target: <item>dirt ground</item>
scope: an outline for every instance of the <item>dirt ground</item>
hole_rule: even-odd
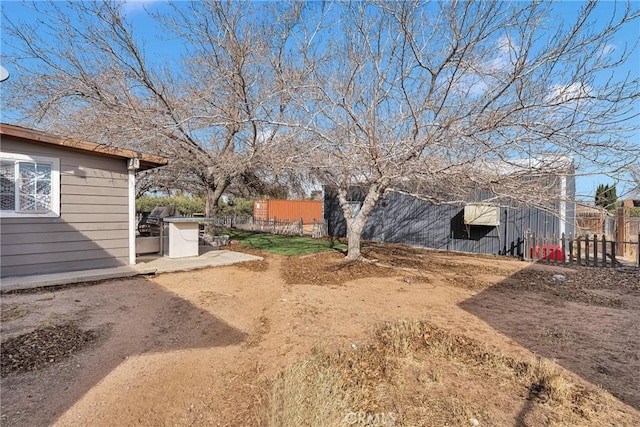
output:
[[[509,258],[462,255],[374,245],[362,251],[376,263],[345,264],[341,253],[326,253],[295,257],[262,254],[266,260],[233,266],[76,286],[61,289],[1,295],[1,331],[2,341],[1,425],[11,426],[216,425],[261,425],[269,394],[269,382],[286,366],[307,357],[317,348],[338,352],[365,346],[375,326],[383,322],[411,319],[424,320],[438,328],[477,340],[514,359],[530,358],[533,353],[556,361],[578,382],[603,388],[618,398],[613,409],[640,424],[640,385],[637,374],[640,368],[640,277],[635,273],[621,273],[610,270],[537,266]],[[481,384],[468,384],[480,406],[490,394],[491,411],[503,411],[507,425],[525,425],[523,413],[530,404],[525,397],[502,396],[499,389],[486,391]],[[554,274],[563,274],[564,281],[553,280]]]

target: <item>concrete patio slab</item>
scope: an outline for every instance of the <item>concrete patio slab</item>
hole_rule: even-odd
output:
[[[179,271],[187,271],[195,269],[236,264],[241,262],[262,260],[262,257],[236,252],[225,250],[208,249],[200,246],[200,255],[196,257],[172,258],[165,256],[157,256],[157,255],[137,257],[137,264],[133,267],[142,272],[139,274],[145,274],[144,271],[153,270],[158,274]]]
[[[130,277],[141,275],[157,274],[220,266],[225,266],[247,261],[262,260],[262,257],[232,251],[201,247],[201,254],[195,257],[171,258],[158,255],[150,255],[138,257],[136,265],[111,268],[87,270],[59,273],[9,277],[0,279],[0,292],[7,292],[12,291],[64,285],[87,282]]]

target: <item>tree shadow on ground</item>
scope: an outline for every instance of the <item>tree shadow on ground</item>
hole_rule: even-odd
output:
[[[91,389],[131,356],[189,349],[215,348],[240,344],[247,339],[247,334],[146,278],[138,278],[100,283],[90,286],[75,286],[52,291],[44,288],[40,293],[28,293],[3,296],[3,307],[23,307],[21,317],[2,324],[3,343],[10,337],[26,336],[45,325],[73,325],[73,329],[85,334],[89,331],[93,337],[84,347],[79,346],[67,355],[42,366],[35,364],[32,370],[12,372],[2,377],[2,424],[18,426],[50,425]],[[56,346],[56,342],[40,344]],[[3,344],[3,354],[7,350]]]
[[[640,337],[637,332],[640,328],[640,293],[634,283],[638,278],[621,275],[610,269],[579,268],[563,271],[567,281],[553,281],[553,269],[539,269],[535,267],[523,270],[495,285],[460,303],[461,308],[483,320],[494,328],[540,356],[553,360],[566,369],[575,373],[592,384],[601,386],[625,403],[640,410],[640,392],[637,386],[637,373],[640,369]]]

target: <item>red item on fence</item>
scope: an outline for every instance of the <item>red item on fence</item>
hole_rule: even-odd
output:
[[[541,246],[536,244],[535,251],[535,258],[534,255],[533,248],[530,248],[530,257],[533,259],[548,259],[552,261],[561,261],[565,259],[564,257],[565,255],[560,245],[550,245],[542,244],[542,255],[541,252]]]

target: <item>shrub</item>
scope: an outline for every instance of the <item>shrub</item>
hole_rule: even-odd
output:
[[[199,197],[186,196],[160,197],[144,195],[136,200],[136,212],[149,212],[158,206],[170,206],[175,208],[182,215],[192,215],[195,213],[203,213],[205,210],[205,202],[203,198]]]
[[[195,213],[205,213],[205,200],[203,197],[187,196],[170,196],[160,197],[148,195],[143,195],[136,200],[136,212],[149,212],[158,206],[170,206],[179,211],[181,215],[192,215]],[[220,200],[218,206],[218,216],[253,216],[253,201],[241,198],[235,200],[230,205]]]
[[[253,216],[253,208],[254,204],[253,200],[239,198],[234,200],[231,204],[224,203],[221,199],[219,202],[218,207],[218,216]]]

